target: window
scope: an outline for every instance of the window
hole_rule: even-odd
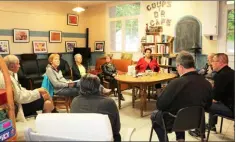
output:
[[[138,26],[139,22],[140,8],[140,4],[139,2],[137,3],[125,4],[109,7],[109,25],[110,25],[109,29],[110,47],[111,51],[120,52],[124,51],[129,52],[133,52],[138,50],[139,48]]]
[[[235,25],[235,21],[234,23],[235,17],[235,10],[230,8],[228,8],[227,15],[227,52],[230,53],[234,53],[234,39],[235,31],[234,33]]]
[[[175,31],[176,35],[175,46],[175,52],[179,52],[182,50],[186,50],[191,51],[187,49],[189,49],[195,47],[201,47],[201,29],[200,24],[197,19],[191,16],[185,16],[177,23]]]

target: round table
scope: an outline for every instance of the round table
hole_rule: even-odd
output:
[[[140,98],[141,102],[140,113],[141,117],[143,117],[143,113],[144,107],[146,110],[146,99],[147,95],[146,90],[148,86],[155,85],[155,84],[167,81],[169,81],[177,77],[177,75],[176,74],[168,73],[150,73],[152,74],[140,76],[136,77],[130,76],[126,74],[121,75],[117,75],[115,78],[118,82],[118,84],[124,83],[128,84],[133,87],[134,86],[136,86],[140,88]],[[119,98],[118,100],[119,110],[121,107],[121,103]],[[132,101],[134,101],[134,98],[132,98]]]

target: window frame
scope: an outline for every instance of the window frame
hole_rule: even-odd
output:
[[[227,12],[226,17],[226,37],[225,35],[226,44],[225,53],[227,53],[229,55],[234,54],[235,50],[234,50],[233,54],[232,52],[228,52],[227,41],[227,36],[229,32],[228,25],[228,11],[230,10],[234,10],[235,12],[234,5],[235,4],[229,4],[225,3],[227,4],[227,9],[226,14]],[[235,33],[235,28],[234,30],[234,35]]]
[[[122,49],[123,50],[119,51],[112,50],[112,48],[107,48],[106,50],[107,52],[116,53],[124,53],[122,52],[130,53],[134,53],[131,51],[125,51],[125,45],[126,41],[125,34],[125,21],[128,20],[133,20],[137,19],[138,21],[138,37],[140,40],[140,27],[141,21],[140,23],[141,17],[141,9],[142,3],[139,1],[128,1],[126,2],[116,2],[110,3],[106,5],[106,15],[107,31],[107,43],[108,47],[112,46],[111,45],[110,32],[110,22],[119,21],[121,21],[122,25],[121,27],[122,33],[122,44],[121,42]],[[112,18],[109,17],[109,8],[120,5],[130,4],[134,4],[132,3],[140,3],[140,13],[139,15],[131,16],[118,17]],[[141,42],[138,42],[138,44],[137,51],[138,51],[141,44]]]

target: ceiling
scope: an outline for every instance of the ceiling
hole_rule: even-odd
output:
[[[108,3],[110,1],[59,1],[61,2],[70,3],[83,7],[88,7],[100,4],[104,3]]]

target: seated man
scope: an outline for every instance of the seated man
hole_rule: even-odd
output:
[[[207,62],[208,61],[204,67],[200,70],[199,69],[198,73],[207,77],[208,78],[212,79],[215,73],[213,70],[212,65],[212,61],[215,54],[213,53],[211,54],[209,54],[207,58]]]
[[[27,90],[20,85],[17,78],[17,73],[20,67],[19,60],[15,55],[8,55],[4,57],[4,60],[8,68],[13,88],[14,100],[19,109],[16,117],[17,121],[25,121],[25,117],[23,116],[28,116],[36,114],[36,111],[41,110],[43,110],[43,112],[47,113],[51,112],[54,108],[52,101],[49,95],[43,88],[39,88],[31,91],[32,90]],[[2,79],[0,81],[0,88],[5,88],[5,81]],[[0,73],[0,78],[4,78],[3,77],[3,75],[1,71]]]
[[[213,71],[217,72],[213,79],[214,80],[213,93],[213,101],[209,111],[209,119],[211,119],[212,118],[214,114],[218,114],[223,115],[229,117],[234,117],[235,97],[235,73],[228,65],[228,57],[226,54],[222,53],[218,53],[214,55],[212,62]],[[216,117],[214,118],[213,119],[212,126],[215,131],[215,126],[217,123],[217,117]]]
[[[212,100],[212,95],[211,97],[212,89],[210,83],[202,76],[197,73],[194,67],[194,60],[192,55],[185,51],[181,51],[178,55],[176,59],[176,67],[180,77],[170,82],[159,97],[158,96],[156,105],[158,110],[153,113],[151,119],[157,122],[153,124],[156,132],[158,136],[160,142],[164,142],[166,141],[165,137],[165,133],[163,125],[161,116],[162,112],[169,112],[175,115],[181,109],[186,107],[195,106],[201,106],[206,109],[210,107]],[[167,131],[171,130],[173,126],[174,118],[166,116],[164,119]],[[184,140],[185,138],[185,132],[176,132],[176,137],[177,141]]]
[[[109,117],[111,124],[113,132],[114,141],[121,141],[121,137],[119,132],[120,130],[120,121],[119,112],[115,103],[111,98],[104,96],[99,94],[99,90],[100,82],[99,78],[94,75],[88,74],[84,76],[83,75],[80,81],[81,85],[80,86],[79,95],[73,99],[71,106],[71,113],[96,113],[107,114]]]

